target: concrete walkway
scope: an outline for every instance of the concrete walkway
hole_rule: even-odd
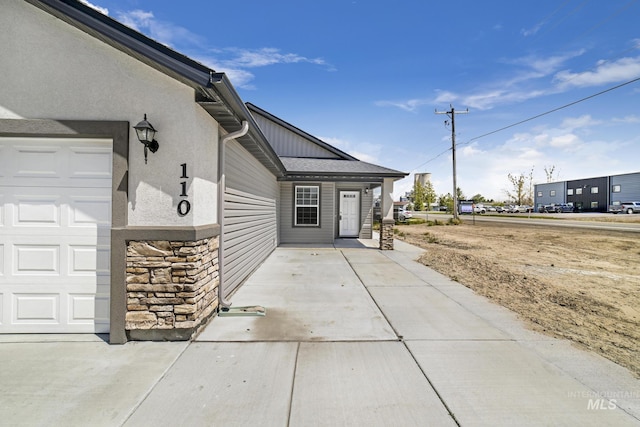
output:
[[[70,342],[68,336],[57,336],[47,342],[11,342],[25,337],[0,336],[0,425],[187,426],[426,426],[502,426],[547,425],[640,426],[640,382],[621,367],[563,341],[530,332],[512,313],[490,302],[457,283],[415,262],[421,250],[397,241],[395,251],[378,251],[375,241],[342,240],[328,247],[279,247],[232,298],[234,307],[258,305],[266,307],[266,316],[217,316],[193,343],[132,343],[113,347],[96,338],[89,342]]]

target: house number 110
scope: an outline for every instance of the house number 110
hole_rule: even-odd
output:
[[[186,199],[182,199],[177,206],[177,211],[179,216],[186,216],[190,212],[191,206],[190,202]],[[187,192],[187,181],[181,181],[181,192],[180,197],[188,197]],[[187,164],[183,163],[181,166],[182,173],[179,179],[188,179],[187,172]]]

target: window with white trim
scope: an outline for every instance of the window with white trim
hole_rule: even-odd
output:
[[[590,193],[593,194],[597,194],[599,191],[598,187],[596,186],[592,187],[591,186]]]
[[[556,190],[550,190],[550,197],[555,197],[556,195]]]
[[[567,188],[567,195],[574,195],[574,189],[569,188],[568,190]]]
[[[294,220],[294,226],[319,226],[319,186],[304,186],[295,186]]]
[[[612,187],[612,191],[613,193],[617,193],[621,192],[621,185],[617,184],[618,185],[613,185]]]
[[[576,188],[576,195],[581,195],[582,193],[582,188]]]

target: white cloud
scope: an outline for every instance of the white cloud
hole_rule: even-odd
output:
[[[593,71],[589,71],[577,73],[573,73],[568,70],[560,71],[555,75],[554,80],[560,89],[566,90],[573,87],[587,87],[622,82],[634,79],[640,77],[640,57],[631,58],[627,57],[614,61],[600,61]]]
[[[415,112],[423,105],[431,102],[425,99],[410,99],[412,100],[400,101],[377,101],[373,104],[380,107],[388,107],[386,106],[396,107],[408,112]]]
[[[327,66],[328,65],[324,59],[320,58],[309,58],[293,53],[282,53],[279,49],[273,48],[262,48],[257,50],[237,49],[225,49],[233,56],[225,61],[226,63],[238,67],[255,68],[278,64],[311,63],[311,64]]]
[[[627,116],[620,118],[614,118],[613,121],[618,123],[622,123],[635,124],[640,123],[640,116],[634,115],[627,115]]]
[[[410,112],[414,112],[424,105],[446,105],[455,103],[462,107],[467,107],[478,110],[489,110],[498,105],[505,105],[519,103],[554,93],[560,90],[556,87],[546,85],[542,90],[531,86],[536,81],[552,75],[569,60],[584,54],[586,50],[577,50],[558,55],[544,57],[532,55],[500,61],[507,66],[516,67],[509,78],[502,76],[497,80],[485,83],[470,93],[458,93],[448,90],[437,90],[435,98],[415,98],[407,100],[378,100],[375,105],[383,107],[391,106]]]
[[[80,4],[81,3],[105,15],[109,15],[109,13],[108,9],[97,5],[93,4],[86,0],[80,0]]]
[[[602,121],[593,119],[592,116],[587,114],[579,117],[569,117],[564,119],[561,124],[560,127],[564,129],[571,130],[581,129],[590,127],[602,124]]]
[[[153,39],[161,43],[172,47],[176,45],[188,45],[197,47],[201,47],[205,44],[203,38],[182,27],[178,26],[173,23],[156,19],[153,12],[141,10],[134,10],[130,11],[117,13],[117,19],[122,23],[137,31],[144,33]]]
[[[346,140],[333,137],[318,137],[323,141],[357,158],[357,159],[365,162],[377,164],[379,156],[382,151],[382,146],[378,144],[374,144],[366,142],[353,142]]]
[[[279,49],[271,47],[257,49],[225,48],[211,49],[204,38],[170,22],[158,20],[151,11],[137,10],[133,10],[125,12],[118,13],[117,20],[137,31],[144,33],[155,40],[170,47],[179,49],[184,52],[197,52],[189,55],[199,62],[220,72],[225,72],[234,85],[246,89],[255,89],[252,83],[256,76],[248,69],[284,64],[295,64],[306,63],[323,66],[329,71],[336,71],[335,67],[330,64],[322,58],[313,58],[293,53],[283,52]]]
[[[522,28],[520,32],[523,36],[527,37],[535,35],[542,28],[544,24],[544,22],[540,22],[535,25],[531,28],[527,29]]]

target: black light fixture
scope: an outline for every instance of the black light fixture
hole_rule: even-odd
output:
[[[143,121],[139,122],[134,128],[136,130],[137,136],[139,140],[144,146],[144,150],[145,164],[147,163],[147,149],[154,153],[158,150],[159,146],[158,142],[154,138],[157,131],[155,129],[147,120],[147,117],[145,113]]]

